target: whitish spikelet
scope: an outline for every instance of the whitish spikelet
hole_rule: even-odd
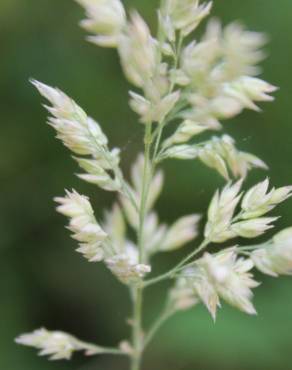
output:
[[[105,256],[105,250],[103,243],[108,236],[101,228],[94,217],[94,213],[88,198],[79,194],[74,189],[72,192],[66,191],[66,197],[63,198],[59,197],[55,198],[55,201],[60,204],[57,208],[57,211],[69,218],[69,224],[68,228],[74,233],[72,237],[80,243],[80,248],[76,250],[83,254],[85,258],[92,262],[101,261]]]
[[[171,93],[160,99],[154,103],[146,99],[142,96],[133,92],[130,92],[131,99],[130,104],[131,108],[138,114],[141,116],[141,122],[143,123],[156,122],[160,122],[166,117],[176,104],[180,97],[180,92],[176,91],[178,92]]]
[[[165,238],[167,231],[168,230],[167,225],[159,223],[159,219],[157,214],[153,211],[147,215],[147,216],[145,220],[144,227],[144,241],[146,253],[149,257],[150,256],[158,252]]]
[[[207,166],[214,169],[222,176],[226,179],[229,179],[230,172],[235,177],[243,178],[247,176],[248,171],[253,168],[257,168],[268,169],[265,163],[257,157],[249,153],[239,151],[235,146],[235,141],[228,135],[224,135],[221,137],[214,137],[209,141],[203,145],[176,145],[169,148],[161,155],[162,159],[170,157],[180,159],[193,159],[198,158]],[[183,123],[178,129],[174,135],[165,141],[164,146],[167,146],[174,142],[186,139],[189,139],[187,132],[187,123]],[[200,129],[201,126],[196,126],[190,123],[190,129]],[[188,131],[190,133],[195,131]]]
[[[74,351],[85,351],[86,355],[91,355],[104,352],[103,348],[90,344],[80,341],[74,337],[66,333],[58,331],[49,331],[43,328],[41,328],[31,333],[23,334],[16,338],[16,343],[28,346],[34,347],[40,350],[39,355],[42,356],[48,355],[50,358],[50,360],[70,360]]]
[[[262,50],[262,48],[267,42],[267,38],[265,34],[257,32],[253,32],[245,29],[243,25],[237,22],[233,22],[225,27],[225,29],[219,31],[222,44],[224,57],[226,61],[223,73],[230,78],[234,78],[235,76],[246,75],[252,76],[257,74],[261,71],[257,64],[265,58],[265,54]]]
[[[193,284],[192,279],[188,277],[188,275],[193,276],[195,270],[189,269],[184,271],[183,275],[179,277],[176,281],[175,286],[170,290],[169,297],[169,301],[171,306],[176,310],[186,310],[194,306],[199,303],[200,303],[200,299],[197,293],[195,292]]]
[[[184,270],[178,280],[175,287],[171,292],[172,304],[178,309],[183,309],[188,308],[199,302],[197,301],[202,301],[209,311],[215,321],[217,309],[220,306],[220,297],[231,305],[248,314],[255,314],[256,312],[251,300],[253,296],[251,289],[260,285],[254,280],[250,271],[253,267],[253,262],[249,259],[237,259],[236,248],[231,248],[216,255],[212,255],[207,253],[197,261],[194,267]]]
[[[231,225],[231,231],[235,233],[235,235],[246,238],[254,238],[259,236],[263,234],[268,230],[274,227],[275,226],[270,224],[275,221],[279,218],[277,217],[260,217],[262,218],[257,218],[249,220],[237,222]]]
[[[268,187],[268,181],[266,180],[252,188],[247,192],[243,199],[241,212],[235,217],[234,213],[241,197],[238,193],[242,183],[242,179],[233,185],[228,185],[223,189],[221,193],[217,191],[211,202],[208,212],[208,221],[205,230],[205,237],[209,240],[215,242],[222,242],[238,236],[246,238],[254,238],[263,234],[268,230],[275,226],[271,224],[279,218],[277,217],[259,217],[274,208],[277,204],[286,199],[291,195],[291,187],[285,187],[277,189],[273,189],[269,194],[266,194]]]
[[[148,26],[138,13],[131,13],[131,20],[128,24],[124,33],[120,36],[118,48],[121,59],[121,61],[125,74],[131,83],[139,87],[144,86],[145,82],[153,77],[156,67],[156,44],[150,33]]]
[[[87,18],[81,22],[81,26],[86,30],[95,35],[88,37],[89,40],[100,46],[109,47],[117,47],[118,39],[126,23],[126,15],[125,10],[120,0],[75,0],[85,9]]]
[[[87,171],[87,174],[78,175],[81,179],[99,186],[103,189],[109,191],[120,191],[122,187],[121,181],[117,176],[117,170],[120,158],[119,157],[120,153],[118,149],[109,150],[107,145],[109,141],[102,131],[98,123],[91,118],[70,98],[60,90],[46,85],[37,81],[31,81],[43,96],[50,101],[52,107],[46,107],[53,117],[50,117],[48,123],[57,131],[57,136],[63,143],[67,147],[76,154],[81,155],[90,155],[92,159],[75,158],[81,167]]]
[[[263,101],[273,101],[275,98],[267,94],[269,94],[276,91],[278,89],[276,87],[258,78],[245,76],[240,78],[232,83],[225,86],[224,89],[225,94],[235,99],[242,104],[243,107],[257,111],[260,110],[254,102]]]
[[[247,219],[255,217],[259,217],[267,213],[274,208],[279,204],[289,198],[292,194],[292,187],[290,186],[282,187],[277,189],[273,188],[270,192],[268,192],[269,182],[268,178],[253,187],[247,192],[243,198],[241,207],[244,211],[242,218]]]
[[[260,248],[251,253],[251,257],[254,262],[255,266],[262,272],[269,275],[273,276],[284,275],[292,275],[292,228],[290,227],[276,234],[270,242],[262,248]]]
[[[46,107],[53,116],[54,118],[49,118],[49,123],[57,132],[57,137],[63,141],[64,145],[77,154],[86,155],[96,155],[100,152],[100,147],[107,145],[107,139],[97,122],[96,122],[85,113],[83,109],[78,106],[75,102],[60,90],[36,81],[31,81],[34,85],[43,96],[50,101],[53,107]]]
[[[201,216],[196,214],[193,215],[185,216],[177,220],[173,225],[169,227],[161,244],[159,248],[162,251],[169,251],[177,249],[181,247],[187,243],[195,238],[198,234],[198,226]]]
[[[151,266],[149,265],[139,263],[139,255],[137,247],[132,243],[127,240],[124,246],[123,245],[123,250],[119,253],[115,254],[111,257],[106,259],[105,262],[108,267],[117,278],[126,284],[130,284],[139,282],[146,274],[151,272]]]
[[[206,253],[203,258],[197,263],[205,269],[210,280],[219,296],[233,306],[249,314],[257,314],[251,302],[252,297],[253,295],[251,289],[257,287],[259,284],[254,280],[252,275],[249,271],[253,268],[253,262],[249,259],[237,258],[235,249],[230,249],[213,256],[207,253]]]
[[[216,242],[222,242],[236,236],[235,232],[230,229],[235,210],[240,200],[241,196],[239,192],[241,188],[242,182],[241,180],[236,183],[232,185],[228,184],[222,191],[220,194],[217,190],[210,204],[208,211],[208,221],[205,228],[205,237],[211,241]]]
[[[168,0],[164,2],[164,7],[162,11],[165,16],[168,16],[174,28],[181,31],[184,36],[186,36],[191,33],[210,12],[212,6],[212,2],[204,3],[200,4],[199,0]]]

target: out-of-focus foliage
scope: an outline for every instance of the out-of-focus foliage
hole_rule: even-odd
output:
[[[119,359],[113,360],[103,357],[88,361],[76,355],[73,364],[50,363],[13,343],[14,337],[21,332],[29,331],[43,324],[51,330],[58,328],[93,342],[101,340],[112,346],[116,337],[122,340],[128,333],[127,324],[122,321],[129,309],[129,304],[125,301],[123,288],[99,265],[88,265],[74,250],[75,245],[63,228],[64,219],[56,214],[52,199],[70,185],[79,190],[89,192],[97,214],[101,208],[111,204],[112,196],[83,183],[71,173],[77,170],[67,151],[54,139],[54,131],[45,124],[46,113],[40,106],[40,99],[28,82],[30,76],[58,86],[78,100],[85,109],[102,124],[112,143],[122,148],[122,166],[127,171],[129,163],[133,161],[140,146],[142,127],[135,122],[136,117],[127,106],[127,85],[122,76],[116,54],[111,50],[100,49],[83,41],[85,33],[76,25],[81,16],[81,10],[72,0],[1,0],[0,5],[0,93],[1,97],[0,168],[0,285],[1,293],[0,368],[11,370],[71,370],[126,369],[126,363]],[[222,368],[226,370],[269,369],[287,370],[290,366],[290,345],[292,337],[292,278],[273,279],[264,277],[266,283],[258,291],[255,302],[259,317],[249,317],[229,308],[219,313],[216,326],[201,307],[178,316],[163,329],[162,337],[152,344],[153,355],[146,359],[145,368],[152,369],[185,370]],[[264,62],[265,71],[263,77],[282,89],[276,94],[276,102],[265,106],[262,115],[247,111],[240,117],[225,123],[228,133],[232,135],[241,149],[259,155],[271,168],[270,176],[275,187],[292,183],[292,131],[290,119],[292,92],[292,49],[290,40],[292,29],[292,0],[229,0],[225,1],[215,0],[214,13],[227,22],[239,18],[251,29],[268,32],[271,41],[267,48],[269,58]],[[158,206],[163,220],[171,222],[180,215],[204,211],[215,189],[224,181],[196,161],[166,163],[167,186]],[[155,8],[158,4],[157,0],[124,1],[127,6],[138,8],[155,28]],[[162,283],[147,298],[150,315],[154,316],[159,309],[159,298],[165,291]],[[280,229],[292,224],[292,201],[281,207]],[[155,259],[154,272],[173,264],[173,257],[165,261],[165,257]],[[260,171],[254,171],[249,180],[261,181],[265,175]]]

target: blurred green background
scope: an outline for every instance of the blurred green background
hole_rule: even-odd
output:
[[[0,265],[0,370],[127,370],[127,363],[119,359],[104,357],[85,359],[77,354],[71,363],[52,363],[36,356],[35,351],[17,346],[12,341],[17,334],[43,326],[70,332],[83,339],[107,345],[114,345],[127,336],[129,331],[125,321],[130,309],[126,291],[101,265],[89,264],[74,251],[74,242],[64,228],[65,219],[55,213],[52,197],[63,194],[65,188],[73,187],[89,194],[94,201],[97,214],[112,203],[113,197],[79,181],[74,175],[76,168],[66,149],[54,139],[54,132],[45,124],[46,114],[41,105],[41,100],[27,80],[32,77],[61,88],[78,101],[82,107],[100,122],[108,135],[112,146],[119,146],[123,152],[123,169],[127,174],[129,162],[133,161],[141,145],[142,126],[136,122],[136,117],[127,106],[127,91],[129,87],[122,76],[117,55],[113,50],[100,49],[84,41],[84,32],[76,25],[82,16],[82,11],[72,0],[0,0],[0,85],[1,103],[0,164]],[[144,369],[161,370],[197,370],[222,369],[229,370],[268,369],[291,370],[292,314],[292,278],[271,279],[260,276],[264,283],[256,292],[255,301],[259,317],[249,317],[227,306],[219,312],[216,326],[202,306],[177,317],[165,326],[147,354]],[[247,112],[225,125],[226,131],[235,137],[240,148],[257,154],[271,166],[269,175],[275,186],[291,184],[292,129],[290,118],[292,91],[292,44],[292,0],[215,0],[214,13],[226,22],[239,18],[253,30],[267,31],[271,41],[267,48],[269,57],[264,63],[264,78],[281,88],[274,104],[266,104],[262,114]],[[167,185],[158,205],[161,219],[171,222],[178,216],[194,212],[204,212],[215,188],[223,184],[221,178],[198,163],[172,161],[165,166]],[[161,298],[165,293],[167,284],[162,284],[147,295],[146,325],[156,315],[161,306]],[[154,28],[157,0],[124,1],[127,6],[138,8]],[[292,201],[290,200],[275,213],[283,215],[277,225],[278,229],[292,225]],[[179,254],[154,259],[154,273],[173,265]],[[267,174],[255,170],[248,179],[250,183],[262,179]]]

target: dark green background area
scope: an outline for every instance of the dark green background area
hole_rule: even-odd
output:
[[[1,120],[0,149],[0,370],[127,370],[127,363],[115,358],[104,357],[85,359],[77,354],[71,363],[52,363],[36,356],[35,351],[16,346],[13,342],[14,336],[41,326],[68,331],[83,339],[106,345],[114,345],[128,335],[129,329],[125,321],[129,314],[130,307],[126,290],[99,264],[90,264],[74,251],[75,244],[64,229],[64,218],[55,213],[52,197],[63,194],[65,188],[75,188],[90,195],[98,215],[113,202],[113,196],[81,182],[74,175],[76,168],[67,150],[54,139],[54,132],[45,124],[46,114],[41,105],[41,100],[27,80],[32,77],[61,88],[77,100],[85,110],[99,121],[110,139],[112,145],[122,148],[123,159],[122,164],[125,173],[141,147],[142,127],[127,105],[129,87],[123,78],[115,51],[98,48],[84,41],[84,33],[77,25],[82,15],[81,9],[71,0],[0,0],[0,114]],[[237,370],[291,370],[292,316],[292,278],[273,279],[257,276],[264,284],[256,290],[255,302],[259,315],[251,318],[225,305],[220,312],[215,326],[204,308],[199,307],[185,314],[177,315],[173,321],[165,326],[147,353],[144,370],[209,370],[214,369]],[[238,148],[256,153],[269,164],[271,169],[268,175],[275,186],[292,184],[292,129],[290,115],[292,96],[292,0],[215,0],[214,13],[226,23],[238,18],[254,30],[267,31],[271,41],[267,48],[269,57],[264,63],[264,78],[281,88],[275,103],[263,105],[263,113],[247,112],[225,124],[226,131],[237,139]],[[198,163],[173,161],[165,164],[166,185],[158,206],[161,219],[171,222],[178,216],[194,212],[204,212],[215,189],[224,183],[221,178]],[[162,284],[147,294],[146,325],[158,313],[168,284]],[[155,30],[155,9],[159,1],[150,0],[126,1],[126,6],[138,8]],[[282,216],[277,225],[278,230],[292,224],[292,200],[273,212]],[[180,254],[154,258],[154,274],[175,263]],[[264,178],[267,174],[255,170],[248,179],[249,185]]]

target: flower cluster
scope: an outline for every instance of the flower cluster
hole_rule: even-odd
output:
[[[167,26],[165,27],[167,31],[168,40],[173,42],[174,35],[176,30],[180,31],[185,36],[189,35],[210,12],[212,6],[212,2],[200,4],[199,0],[188,0],[184,1],[174,0],[169,0],[164,2],[161,11],[162,16]]]
[[[108,150],[108,139],[102,131],[100,125],[87,115],[82,108],[78,106],[75,102],[60,90],[46,85],[37,81],[32,81],[38,90],[52,105],[51,107],[45,106],[52,115],[49,119],[48,123],[56,130],[58,138],[75,154],[83,156],[90,156],[90,158],[75,158],[82,169],[87,173],[79,175],[80,178],[91,183],[95,184],[108,191],[117,191],[121,189],[121,179],[120,181],[118,166],[120,158],[118,149]],[[114,177],[111,176],[111,170],[115,169]]]
[[[280,203],[284,201],[289,198],[292,194],[292,186],[281,187],[277,189],[273,188],[272,190],[268,192],[269,182],[268,178],[262,182],[251,188],[245,195],[242,201],[242,219],[248,219],[261,216],[267,213],[274,208]]]
[[[67,191],[65,198],[58,197],[54,200],[61,205],[57,206],[57,211],[70,218],[68,229],[73,232],[73,238],[77,240],[80,244],[80,247],[76,250],[81,253],[91,262],[95,262],[103,260],[107,254],[104,247],[106,239],[108,236],[96,221],[93,210],[88,198],[79,194],[74,190],[71,192]]]
[[[232,248],[215,255],[206,254],[196,262],[195,266],[184,271],[182,273],[175,288],[171,291],[171,298],[177,309],[183,309],[202,301],[209,311],[215,320],[217,308],[220,304],[219,296],[230,304],[249,314],[255,314],[256,312],[251,302],[252,294],[251,288],[255,288],[259,285],[253,278],[252,274],[249,272],[253,267],[253,263],[251,259],[237,258],[236,249]]]
[[[193,41],[183,49],[179,68],[170,71],[174,84],[180,85],[182,90],[187,92],[180,95],[184,100],[185,108],[176,117],[182,119],[182,122],[172,136],[166,141],[167,145],[186,142],[202,132],[208,130],[217,130],[221,128],[220,121],[234,117],[245,108],[260,110],[253,102],[264,101],[270,101],[274,99],[268,94],[276,90],[274,86],[253,76],[259,72],[255,64],[262,59],[263,53],[259,50],[265,41],[265,37],[261,34],[246,31],[243,27],[237,24],[232,24],[223,29],[217,21],[211,21],[201,42]]]
[[[151,272],[151,266],[146,264],[139,263],[139,254],[137,246],[126,237],[126,224],[124,216],[120,206],[115,203],[111,211],[106,212],[103,224],[103,227],[110,236],[110,240],[114,253],[110,257],[105,260],[105,262],[109,269],[123,282],[127,284],[136,282],[141,280],[147,273]]]
[[[271,223],[278,219],[275,217],[260,217],[267,213],[277,205],[286,199],[291,196],[292,186],[283,187],[278,189],[272,189],[267,195],[266,193],[269,183],[267,179],[251,188],[243,197],[241,204],[241,211],[235,216],[236,207],[238,206],[243,194],[239,194],[243,182],[240,180],[234,184],[227,184],[221,193],[217,190],[210,204],[208,211],[208,220],[205,229],[205,237],[212,242],[219,243],[236,237],[253,238],[261,235],[269,229],[273,227]]]
[[[121,59],[121,62],[125,73],[130,82],[139,87],[143,87],[146,81],[152,78],[156,69],[156,56],[157,50],[155,41],[152,37],[148,25],[137,12],[131,14],[130,20],[125,29],[125,31],[120,38],[118,48]]]
[[[292,275],[292,229],[291,227],[282,231],[275,235],[271,241],[261,246],[251,253],[251,257],[256,267],[262,272],[269,275],[276,277],[279,275]]]
[[[160,160],[165,158],[188,159],[193,159],[198,158],[206,165],[211,168],[213,168],[226,179],[229,179],[229,171],[235,177],[245,178],[250,168],[258,168],[267,169],[266,164],[260,159],[254,155],[246,152],[240,151],[236,148],[234,139],[228,135],[224,135],[220,138],[218,137],[214,137],[208,142],[190,145],[185,144],[181,145],[175,145],[161,153]],[[166,148],[173,143],[168,138],[163,146]],[[181,139],[184,140],[184,132],[181,130]],[[177,136],[177,140],[180,141],[179,136]]]
[[[44,356],[49,355],[51,360],[63,360],[61,359],[69,360],[72,356],[73,352],[78,351],[85,351],[86,355],[92,355],[104,352],[101,347],[83,342],[68,334],[63,332],[57,331],[49,331],[43,328],[41,328],[31,333],[23,334],[16,339],[16,342],[23,345],[28,346],[34,347],[40,350],[39,355]]]
[[[110,233],[111,237],[106,233],[96,221],[92,207],[87,197],[80,195],[74,189],[71,193],[67,191],[66,197],[62,198],[55,198],[56,202],[60,204],[57,208],[58,212],[62,213],[70,219],[68,228],[74,233],[72,237],[80,243],[77,251],[81,253],[91,262],[104,261],[114,274],[121,280],[126,283],[142,278],[145,274],[151,271],[150,266],[138,264],[138,251],[129,243],[124,244],[120,242],[123,237],[123,231],[120,232],[122,216],[118,207],[114,207],[114,209],[104,226],[105,229]]]
[[[120,0],[75,0],[86,9],[87,18],[81,22],[81,26],[94,35],[87,38],[92,42],[100,46],[107,47],[116,47],[117,45],[118,39],[126,22],[126,14],[123,6]]]
[[[133,206],[127,197],[120,196],[119,203],[114,204],[113,208],[105,213],[103,228],[109,236],[110,244],[116,253],[105,259],[105,263],[114,274],[123,282],[127,284],[135,283],[152,270],[150,264],[143,264],[139,263],[139,249],[135,242],[127,238],[127,224],[136,231],[139,227],[139,217],[137,211]],[[149,260],[152,255],[158,252],[162,252],[171,251],[179,248],[195,238],[198,234],[198,224],[201,217],[196,214],[185,216],[179,219],[172,225],[160,224],[158,216],[152,208],[162,189],[164,176],[161,170],[155,174],[150,185],[150,195],[146,206],[147,212],[145,219],[144,233],[145,255],[146,260]],[[143,155],[139,155],[131,170],[131,175],[132,185],[127,185],[138,205],[141,198],[142,187],[143,169],[145,161]]]
[[[91,262],[103,261],[112,272],[125,284],[132,284],[142,279],[147,273],[151,272],[151,265],[139,263],[139,255],[138,246],[126,237],[126,219],[130,226],[137,230],[139,226],[137,211],[128,198],[120,195],[120,205],[116,203],[111,210],[106,212],[102,226],[97,222],[89,199],[73,190],[72,192],[67,191],[65,197],[58,197],[54,199],[59,205],[56,210],[69,218],[69,230],[73,232],[73,238],[79,242],[78,252]],[[195,214],[182,217],[172,225],[160,224],[156,213],[151,209],[160,193],[163,185],[163,175],[160,170],[154,177],[150,185],[151,193],[147,205],[148,212],[145,223],[145,245],[147,258],[160,251],[170,251],[180,248],[198,235],[198,223],[201,217]],[[132,176],[133,187],[128,186],[136,202],[140,201],[142,189],[142,175],[144,163],[144,157],[140,154],[132,169]]]
[[[112,18],[119,36],[115,38],[123,69],[128,80],[143,91],[142,95],[132,91],[130,93],[130,106],[140,117],[141,122],[145,124],[152,122],[162,123],[165,119],[170,120],[177,119],[181,121],[177,129],[165,142],[166,146],[186,142],[205,130],[216,130],[221,128],[220,120],[233,117],[246,108],[258,110],[254,102],[274,100],[269,94],[277,89],[270,84],[255,77],[260,71],[256,64],[265,57],[261,49],[267,40],[264,34],[246,31],[242,25],[234,23],[223,28],[218,21],[211,20],[201,40],[195,40],[183,47],[183,39],[192,32],[210,12],[212,3],[201,3],[197,0],[168,0],[164,1],[159,12],[159,30],[157,39],[152,36],[147,24],[137,12],[132,12],[128,20],[120,0],[108,2],[106,14],[110,15],[114,9],[119,9]],[[105,1],[94,1],[80,0],[79,2],[85,9],[89,17],[84,24],[94,24],[97,35],[99,28],[103,29],[104,23],[101,16],[106,9]],[[214,161],[206,153],[204,157],[207,162]],[[177,112],[176,106],[182,107]],[[242,173],[247,168],[241,168]]]
[[[74,351],[83,351],[87,354],[105,353],[126,355],[131,358],[132,370],[140,370],[141,356],[158,328],[173,312],[193,307],[202,301],[214,319],[221,299],[249,315],[257,313],[252,303],[253,289],[260,284],[254,280],[251,270],[255,267],[267,275],[292,274],[292,229],[288,228],[277,234],[270,240],[260,245],[231,247],[212,254],[204,250],[212,243],[222,243],[235,238],[254,239],[271,229],[277,217],[265,216],[273,209],[292,195],[292,186],[269,189],[269,179],[265,180],[242,192],[243,182],[251,168],[267,169],[267,165],[255,155],[237,149],[235,140],[228,135],[208,137],[200,142],[199,133],[223,129],[222,121],[233,118],[247,108],[259,112],[258,102],[268,102],[274,99],[270,94],[276,91],[276,87],[258,77],[260,70],[258,63],[265,57],[262,49],[266,42],[265,34],[247,31],[240,23],[233,23],[223,27],[218,20],[210,20],[201,38],[193,39],[191,34],[210,13],[213,3],[196,0],[162,0],[158,13],[158,31],[155,37],[142,16],[135,11],[127,13],[121,0],[75,0],[85,9],[86,17],[80,24],[91,34],[88,40],[100,46],[116,48],[124,74],[136,91],[129,91],[131,109],[138,115],[144,131],[144,154],[140,154],[131,168],[129,181],[125,180],[120,167],[120,149],[109,149],[108,140],[98,123],[88,116],[80,106],[60,90],[36,81],[31,81],[51,105],[46,107],[50,113],[49,124],[57,131],[57,136],[74,154],[74,158],[84,171],[80,178],[105,190],[119,193],[117,199],[99,223],[96,218],[90,200],[74,190],[54,199],[58,204],[57,211],[69,218],[69,228],[79,245],[77,250],[90,262],[102,261],[118,280],[129,288],[133,304],[132,343],[124,340],[119,348],[109,349],[82,342],[64,332],[52,332],[42,329],[16,338],[18,343],[38,348],[41,355],[48,355],[53,359],[69,359]],[[158,166],[167,158],[186,160],[198,159],[207,166],[217,171],[228,182],[221,191],[217,190],[210,203],[202,241],[170,271],[156,277],[147,278],[153,268],[151,259],[156,253],[176,251],[200,236],[199,227],[201,216],[195,213],[181,217],[169,225],[161,222],[154,207],[164,185],[164,174]],[[176,280],[169,293],[165,311],[148,331],[143,329],[142,314],[143,292],[145,288],[168,278]]]
[[[104,261],[108,268],[125,284],[132,284],[138,281],[151,271],[151,265],[139,263],[139,256],[138,247],[126,237],[126,220],[135,230],[139,227],[137,223],[138,217],[137,212],[127,197],[120,196],[120,205],[115,203],[111,211],[106,212],[102,226],[97,222],[89,199],[73,190],[72,192],[66,191],[66,198],[58,197],[54,199],[59,205],[56,210],[69,218],[69,228],[73,233],[73,238],[79,242],[79,247],[77,251],[84,255],[90,262]],[[145,244],[147,257],[160,251],[170,251],[181,247],[198,235],[198,223],[201,217],[195,214],[180,218],[172,225],[159,224],[158,217],[151,208],[162,190],[163,180],[163,172],[158,172],[150,186],[152,190],[147,206],[149,213],[146,217],[145,228]],[[133,189],[128,185],[136,201],[139,202],[142,189],[142,175],[144,159],[141,154],[132,168]]]
[[[141,122],[145,124],[152,122],[162,122],[174,107],[180,98],[180,93],[177,89],[174,93],[168,76],[169,73],[167,64],[161,62],[161,47],[158,41],[153,38],[146,23],[138,13],[133,13],[127,27],[125,32],[121,37],[118,49],[123,69],[129,81],[144,91],[144,96],[132,91],[130,93],[130,106],[141,118]]]

